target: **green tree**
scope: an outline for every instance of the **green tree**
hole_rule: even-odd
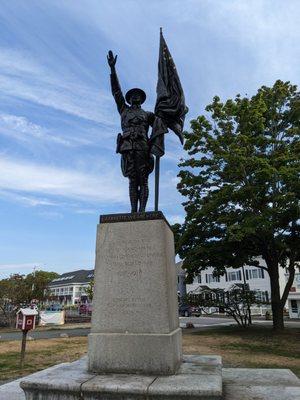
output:
[[[0,307],[1,313],[4,318],[4,323],[13,326],[15,322],[15,317],[17,309],[27,304],[31,300],[29,287],[25,280],[24,276],[19,274],[14,274],[8,278],[0,281]]]
[[[4,318],[5,322],[12,326],[15,322],[15,313],[20,307],[28,306],[33,299],[40,302],[46,299],[48,294],[47,289],[49,282],[59,275],[55,272],[37,271],[33,273],[26,275],[15,274],[6,279],[0,280],[0,310]]]
[[[184,261],[190,279],[200,270],[212,266],[217,274],[224,274],[226,267],[241,267],[245,265],[259,266],[267,271],[270,277],[272,302],[273,324],[275,329],[283,329],[283,309],[294,278],[296,264],[299,260],[300,244],[299,240],[300,158],[300,94],[295,86],[287,82],[277,81],[273,87],[262,86],[254,96],[249,98],[237,95],[235,99],[222,103],[219,97],[215,97],[212,103],[206,107],[209,116],[200,116],[191,122],[191,131],[186,133],[185,147],[189,157],[181,162],[178,189],[186,199],[184,203],[186,218],[182,226],[175,226],[178,253]],[[279,267],[287,268],[289,276],[282,297],[279,293]],[[259,265],[258,257],[262,257],[266,265]]]
[[[60,275],[55,272],[51,272],[39,270],[32,273],[28,274],[25,278],[26,283],[29,290],[30,297],[40,302],[44,301],[49,295],[48,285],[51,281]]]
[[[233,287],[229,290],[225,291],[222,289],[204,289],[199,293],[196,294],[192,293],[187,294],[185,301],[188,304],[200,308],[202,313],[206,313],[206,310],[212,308],[223,309],[226,314],[234,318],[238,325],[245,328],[251,325],[251,310],[250,306],[261,304],[261,301],[258,299],[257,292],[249,290],[248,288],[242,287]]]
[[[94,293],[94,280],[91,280],[88,285],[88,287],[84,289],[90,301],[94,300],[93,299]]]

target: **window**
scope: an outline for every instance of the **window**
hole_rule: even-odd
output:
[[[73,274],[72,276],[69,276],[57,278],[52,280],[52,282],[58,282],[68,280],[70,280],[74,278]]]
[[[298,308],[297,301],[295,300],[291,300],[291,308],[293,313],[297,313],[298,312]]]
[[[213,274],[206,274],[206,283],[219,282],[220,282],[220,277],[218,276],[213,276]]]
[[[252,272],[252,277],[253,279],[257,279],[258,277],[258,273],[257,269],[255,270],[250,271]]]
[[[256,291],[255,295],[257,300],[260,301],[264,302],[268,302],[269,300],[268,292],[266,291],[258,291],[260,290]]]
[[[263,279],[264,277],[264,272],[263,270],[259,268],[260,269],[253,269],[248,271],[249,277],[249,279],[256,279],[260,278]]]
[[[197,283],[200,283],[201,285],[201,274],[197,275]]]
[[[227,273],[228,281],[240,281],[242,280],[241,271],[232,271]]]

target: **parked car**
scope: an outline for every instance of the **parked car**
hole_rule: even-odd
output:
[[[91,315],[92,313],[92,304],[86,303],[88,304],[81,304],[79,307],[79,315]]]
[[[190,317],[192,314],[192,307],[186,304],[179,304],[179,316]]]
[[[51,304],[53,305],[49,305],[46,309],[46,311],[54,311],[56,312],[61,311],[63,310],[63,306],[60,304]]]
[[[191,315],[196,317],[200,317],[201,315],[201,308],[196,306],[192,306],[191,308],[190,306]]]

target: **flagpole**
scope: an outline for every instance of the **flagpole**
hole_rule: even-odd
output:
[[[159,179],[160,161],[160,157],[158,156],[156,156],[155,161],[155,205],[154,210],[157,211],[158,211],[159,193]]]
[[[159,184],[160,166],[160,156],[156,156],[155,159],[155,200],[154,209],[157,213],[158,210],[159,198]],[[162,27],[160,27],[160,37],[162,34]]]

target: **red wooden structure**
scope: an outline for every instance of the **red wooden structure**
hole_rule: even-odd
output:
[[[35,309],[27,308],[21,308],[17,313],[17,315],[16,328],[25,331],[35,329],[36,321],[36,317],[38,313]]]

